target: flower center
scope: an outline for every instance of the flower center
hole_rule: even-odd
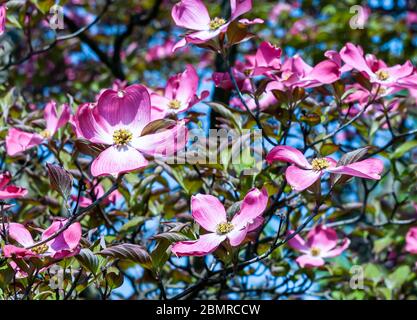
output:
[[[316,257],[320,255],[320,249],[315,247],[313,247],[310,252],[312,256]]]
[[[215,31],[213,30],[217,30],[220,27],[226,23],[226,20],[222,18],[216,17],[210,21],[209,26],[210,30]]]
[[[48,246],[46,244],[42,244],[42,245],[37,246],[31,249],[32,252],[36,254],[41,254],[45,253],[48,249]]]
[[[115,145],[122,146],[128,144],[131,140],[132,142],[133,135],[129,130],[125,129],[118,129],[114,131],[113,136],[113,140]]]
[[[222,222],[217,225],[216,230],[217,234],[222,235],[226,234],[232,231],[234,228],[233,224],[230,222]]]
[[[330,163],[324,158],[316,158],[312,160],[311,164],[314,171],[320,171],[329,167],[330,165]]]
[[[125,94],[126,93],[122,90],[118,90],[117,95],[119,98],[123,98]]]
[[[42,131],[41,130],[40,134],[43,138],[47,139],[51,137],[52,135],[50,131],[46,129]]]
[[[173,100],[172,100],[168,103],[168,107],[171,109],[179,109],[181,106],[181,102],[179,100],[175,99]]]
[[[383,81],[388,79],[389,77],[389,73],[387,71],[383,70],[380,70],[376,72],[376,74],[379,80]]]

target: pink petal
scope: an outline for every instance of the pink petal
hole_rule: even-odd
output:
[[[246,19],[242,19],[238,20],[239,23],[247,26],[257,24],[263,24],[264,22],[264,20],[259,18],[254,18],[256,19],[251,20],[244,18]]]
[[[27,191],[25,188],[19,187],[13,185],[9,185],[2,190],[0,190],[0,200],[12,199],[24,197],[27,193]]]
[[[187,42],[185,38],[184,38],[180,40],[174,45],[174,46],[172,50],[173,53],[177,51],[178,49],[182,48],[187,45]]]
[[[30,133],[26,132],[13,128],[8,131],[5,141],[6,141],[6,148],[8,156],[13,156],[21,153],[31,148],[41,144],[43,142],[44,138],[39,135],[35,133]]]
[[[350,243],[350,240],[347,238],[346,237],[341,245],[327,252],[324,252],[321,256],[324,258],[330,258],[338,256],[349,247]]]
[[[265,219],[263,217],[259,216],[260,217],[255,218],[252,224],[250,224],[247,228],[248,233],[250,232],[257,231],[257,229],[263,225]]]
[[[320,257],[316,257],[309,255],[305,254],[307,255],[303,255],[297,258],[296,261],[302,268],[306,268],[317,267],[321,266],[325,264],[325,261]]]
[[[334,229],[321,226],[322,225],[318,225],[310,231],[307,236],[307,246],[311,248],[316,248],[320,250],[320,252],[326,252],[334,248],[337,244],[338,239],[336,231]]]
[[[82,137],[94,143],[111,144],[113,143],[113,139],[112,135],[107,128],[102,126],[103,120],[97,120],[100,116],[97,111],[97,108],[93,104],[87,103],[82,105],[78,108],[76,116],[74,118],[75,125],[78,137]]]
[[[198,194],[191,197],[191,209],[192,215],[196,222],[203,228],[208,231],[215,232],[218,224],[226,222],[227,220],[226,212],[223,205],[216,197],[209,195]]]
[[[0,190],[2,190],[11,180],[11,176],[9,172],[5,172],[5,173],[0,174]]]
[[[30,246],[34,244],[34,242],[31,234],[22,224],[16,223],[9,223],[9,227],[8,232],[10,238],[11,238],[23,246]]]
[[[306,243],[304,239],[298,234],[296,235],[288,241],[288,245],[294,249],[296,250],[304,253],[309,252],[309,248]],[[288,232],[290,235],[294,233],[294,231],[292,230]]]
[[[143,156],[140,152],[133,148],[128,146],[120,147],[112,146],[102,152],[93,162],[91,166],[91,172],[93,176],[98,176],[111,175],[116,176],[119,174],[134,171],[147,166],[148,162]]]
[[[265,188],[261,190],[254,188],[245,196],[241,205],[240,210],[233,218],[231,222],[232,222],[236,229],[241,229],[242,227],[246,228],[248,225],[252,224],[257,217],[261,216],[266,208],[268,201],[268,194]]]
[[[204,256],[211,253],[215,251],[218,247],[226,238],[226,236],[217,235],[216,233],[209,233],[201,236],[198,240],[194,241],[185,241],[176,243],[172,246],[171,251],[177,256]]]
[[[339,66],[334,62],[329,60],[325,60],[317,64],[311,71],[302,81],[311,80],[317,81],[321,83],[328,84],[332,83],[336,81],[340,78],[340,73]]]
[[[55,134],[56,131],[63,126],[69,121],[70,115],[70,110],[68,105],[64,104],[62,107],[61,113],[58,115],[56,103],[55,101],[50,101],[46,106],[44,111],[44,115],[46,122],[46,128],[51,135]]]
[[[207,9],[204,4],[201,0],[182,0],[174,6],[171,12],[172,17],[176,25],[185,28],[193,30],[208,30],[210,21],[210,17]]]
[[[187,106],[195,95],[196,95],[198,87],[198,76],[195,70],[192,65],[187,65],[186,70],[180,75],[179,80],[179,85],[177,91],[176,89],[175,98]]]
[[[417,254],[417,227],[412,227],[414,228],[410,228],[406,235],[406,245],[405,250],[411,253],[416,254]]]
[[[275,161],[288,162],[296,165],[302,168],[308,169],[312,167],[310,164],[302,153],[298,149],[288,146],[276,146],[269,152],[266,158],[267,162],[271,163]]]
[[[176,152],[183,149],[185,146],[187,141],[188,131],[186,127],[182,124],[178,124],[172,128],[161,131],[156,133],[134,138],[131,144],[136,149],[145,154],[156,157],[165,157],[173,155]]]
[[[358,46],[356,46],[351,43],[348,43],[341,49],[340,54],[341,58],[346,64],[359,71],[365,72],[366,73],[370,76],[374,74],[372,71],[369,67],[364,57],[363,56],[363,50]]]
[[[227,238],[228,238],[231,245],[231,246],[236,247],[240,245],[245,239],[248,232],[248,228],[246,227],[235,227],[231,232],[227,234]]]
[[[232,15],[231,16],[231,21],[235,20],[235,19],[244,14],[248,12],[252,9],[252,0],[230,0],[231,10]]]
[[[53,254],[53,256],[61,251],[71,251],[76,249],[79,245],[81,238],[81,227],[80,223],[76,222],[71,224],[68,228],[55,238],[48,242],[49,247]],[[44,240],[56,233],[59,230],[67,223],[67,220],[60,220],[58,221],[54,221],[49,228],[44,231],[42,235],[42,240]]]
[[[0,35],[2,35],[3,34],[5,30],[6,20],[6,5],[2,4],[1,6],[0,4]]]
[[[198,31],[187,35],[185,40],[189,43],[197,44],[201,44],[206,42],[209,40],[216,38],[221,33],[226,31],[227,29],[228,24],[227,24],[213,31],[212,30],[208,30]]]
[[[373,159],[368,159],[350,164],[348,165],[342,166],[326,169],[327,172],[333,173],[342,174],[359,177],[369,179],[373,179],[378,180],[382,177],[380,175],[384,168],[383,162],[379,159],[371,158]]]
[[[288,167],[285,173],[286,180],[294,190],[298,191],[302,191],[308,188],[314,183],[321,177],[322,173],[321,171],[307,170],[301,169],[296,166],[292,165],[292,166]]]
[[[105,90],[100,96],[97,103],[97,111],[100,116],[106,123],[100,125],[104,126],[107,125],[113,128],[116,127],[126,127],[130,128],[132,132],[140,133],[143,128],[150,122],[151,116],[151,106],[149,93],[144,86],[135,84],[128,87],[122,90],[117,91],[110,89]]]
[[[5,245],[2,250],[3,254],[6,258],[12,258],[14,257],[19,258],[24,258],[38,256],[30,250],[12,245]]]
[[[278,70],[281,65],[280,58],[282,52],[280,48],[277,48],[268,42],[264,41],[260,45],[256,53],[255,58],[255,67],[253,75],[259,75],[271,70]]]

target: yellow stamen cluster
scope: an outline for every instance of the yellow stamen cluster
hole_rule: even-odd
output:
[[[42,254],[46,252],[47,250],[48,252],[48,246],[46,244],[42,244],[42,245],[37,246],[31,249],[32,252],[36,254]]]
[[[330,165],[330,163],[324,158],[316,158],[312,160],[311,164],[314,171],[320,171],[329,167]]]
[[[210,21],[209,26],[210,30],[212,30],[212,31],[216,30],[226,23],[226,20],[222,18],[216,17]]]
[[[114,144],[119,146],[123,146],[127,144],[132,141],[133,135],[129,130],[125,129],[118,129],[114,131],[113,136],[113,140]]]
[[[312,256],[316,257],[320,255],[320,249],[315,247],[311,248],[310,252]]]
[[[179,100],[173,99],[175,100],[171,100],[168,105],[169,108],[172,109],[179,109],[181,106],[181,102]]]
[[[224,222],[217,225],[216,230],[217,234],[222,235],[226,234],[232,231],[234,228],[233,224],[230,222]]]
[[[40,134],[43,138],[47,139],[51,137],[52,135],[50,131],[46,129],[42,131],[41,130]]]
[[[389,77],[389,73],[387,71],[383,70],[380,70],[376,72],[376,74],[379,80],[383,81],[388,79]]]

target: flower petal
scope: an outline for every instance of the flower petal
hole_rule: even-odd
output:
[[[321,177],[322,173],[321,171],[307,170],[301,169],[296,166],[292,165],[292,166],[288,167],[285,173],[286,180],[291,186],[294,190],[299,191],[303,191],[309,187]]]
[[[71,251],[77,248],[81,239],[81,227],[80,223],[76,222],[71,224],[68,228],[55,238],[47,243],[53,253],[58,253],[61,251]],[[59,230],[67,223],[67,220],[59,220],[53,222],[48,229],[45,230],[42,235],[42,240],[44,240],[56,233]]]
[[[327,169],[325,170],[331,173],[343,174],[362,178],[379,180],[381,178],[380,174],[381,174],[384,168],[383,162],[378,159],[372,158],[346,165]]]
[[[231,9],[231,21],[235,20],[235,19],[244,14],[248,12],[252,9],[252,0],[232,0],[230,1]]]
[[[192,215],[196,222],[207,231],[216,232],[217,225],[220,223],[226,222],[227,220],[226,212],[223,205],[216,197],[209,195],[198,194],[191,197],[191,209]]]
[[[131,145],[135,148],[139,150],[139,151],[151,156],[164,158],[165,157],[173,155],[176,152],[183,149],[186,145],[188,132],[187,128],[182,124],[178,124],[171,128],[155,133],[135,138],[132,140]]]
[[[296,165],[301,168],[310,169],[311,165],[310,164],[302,153],[297,149],[293,147],[289,146],[276,146],[269,152],[266,158],[267,162],[271,163],[275,161],[288,162]]]
[[[12,199],[24,197],[27,193],[27,189],[21,187],[13,186],[15,185],[10,185],[1,190],[0,191],[0,200]]]
[[[417,254],[417,227],[412,227],[414,228],[410,228],[406,235],[406,245],[405,250],[411,253],[416,254]]]
[[[35,133],[30,133],[26,132],[13,128],[8,131],[6,138],[6,148],[8,156],[14,156],[23,152],[33,147],[41,144],[44,138],[39,135]]]
[[[254,188],[245,196],[242,202],[239,212],[235,215],[231,221],[236,228],[245,228],[253,223],[256,218],[262,215],[266,208],[268,201],[268,194],[265,188],[261,190]]]
[[[209,30],[210,17],[206,7],[201,0],[182,0],[174,6],[171,12],[172,17],[176,25],[185,28],[193,30]]]
[[[140,152],[133,148],[128,146],[119,147],[115,146],[112,146],[102,152],[93,162],[91,166],[91,172],[93,176],[113,175],[115,176],[119,174],[133,171],[147,166],[148,162],[143,156]]]
[[[308,233],[307,238],[307,246],[311,248],[316,248],[320,250],[320,252],[326,252],[334,248],[337,244],[338,239],[336,231],[334,229],[321,226],[322,225],[317,225]]]
[[[100,116],[98,115],[97,110],[95,105],[90,103],[85,103],[78,108],[77,113],[74,119],[77,135],[78,136],[86,139],[94,143],[112,144],[113,142],[112,134],[106,128],[101,125],[104,121],[102,120],[97,120]]]
[[[297,258],[296,261],[302,268],[306,268],[317,267],[321,266],[325,264],[325,261],[320,257],[316,257],[309,255],[305,254],[307,255],[303,255]]]
[[[218,247],[226,238],[226,236],[218,235],[215,233],[209,233],[201,236],[198,240],[194,241],[185,241],[176,243],[172,246],[171,250],[175,255],[180,256],[204,256],[211,253],[215,251]]]
[[[55,134],[57,130],[63,126],[69,121],[70,115],[70,110],[68,104],[63,104],[61,112],[58,116],[57,106],[55,101],[50,101],[46,106],[44,112],[44,117],[46,121],[46,128],[51,135]]]
[[[10,238],[11,238],[23,246],[30,246],[34,244],[34,242],[31,234],[22,224],[16,223],[9,223],[9,227],[8,232]]]
[[[309,252],[309,248],[306,243],[304,239],[298,234],[296,235],[288,241],[288,245],[294,249],[296,250],[304,253]],[[294,233],[295,231],[292,230],[288,232],[290,235]]]
[[[347,238],[345,238],[340,246],[336,247],[333,249],[327,252],[324,252],[321,256],[324,258],[330,258],[338,256],[349,247],[350,243],[350,240]]]
[[[231,245],[231,246],[235,247],[240,245],[245,239],[248,231],[248,228],[246,227],[241,227],[239,228],[235,227],[231,232],[227,234],[227,238],[228,238]]]
[[[347,43],[341,50],[340,52],[340,56],[343,61],[348,65],[353,68],[359,71],[364,72],[371,76],[372,75],[374,74],[368,65],[363,55],[363,51],[362,48],[351,43]]]
[[[100,116],[107,124],[100,124],[103,126],[107,125],[113,128],[122,127],[120,128],[127,127],[131,129],[133,133],[139,135],[142,129],[150,122],[151,116],[151,106],[149,93],[144,86],[135,84],[128,87],[122,90],[117,91],[110,89],[105,90],[100,96],[97,103],[97,111]]]

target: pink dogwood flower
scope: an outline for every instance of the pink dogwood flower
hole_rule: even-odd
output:
[[[406,245],[405,250],[410,253],[415,254],[417,254],[417,227],[413,227],[411,228],[410,228],[406,235]]]
[[[2,4],[1,6],[0,4],[0,35],[2,35],[4,33],[6,24],[6,16],[7,10],[6,5]]]
[[[163,95],[154,92],[150,94],[151,99],[152,111],[160,115],[161,118],[170,113],[180,113],[187,110],[197,103],[204,99],[209,95],[209,91],[203,91],[200,98],[197,96],[197,92],[199,79],[197,73],[192,65],[187,65],[186,70],[169,78]]]
[[[114,190],[108,197],[102,201],[102,204],[106,205],[111,204],[115,205],[119,200],[123,199],[123,197],[121,193],[117,190]],[[90,193],[88,192],[87,191],[88,197],[82,196],[80,198],[78,203],[79,207],[86,207],[90,206],[93,202],[93,200],[89,197]],[[100,184],[99,184],[94,187],[94,193],[95,199],[101,198],[105,193],[105,191],[102,185]],[[78,196],[76,195],[72,195],[71,198],[74,202],[78,200]]]
[[[325,258],[330,258],[338,256],[344,251],[346,250],[350,243],[349,238],[344,238],[339,247],[338,244],[338,237],[336,231],[331,228],[319,225],[308,232],[306,241],[298,234],[288,241],[288,244],[294,249],[304,254],[296,258],[296,262],[303,268],[319,267],[325,264]],[[294,231],[290,231],[291,235]]]
[[[312,185],[327,172],[331,174],[339,174],[359,177],[361,178],[378,180],[382,177],[380,175],[383,170],[383,162],[378,159],[372,158],[356,162],[346,165],[337,166],[337,162],[333,159],[329,157],[321,158],[316,158],[309,162],[303,154],[298,149],[288,146],[275,146],[269,153],[266,158],[267,162],[270,163],[277,161],[291,163],[292,165],[287,168],[285,174],[286,180],[293,189],[297,191],[303,191]]]
[[[31,133],[12,128],[8,131],[8,135],[6,137],[6,151],[9,156],[15,156],[52,138],[55,133],[69,121],[70,115],[70,109],[68,105],[64,104],[60,113],[58,112],[56,102],[51,100],[46,106],[44,110],[44,118],[46,122],[46,129],[38,133]]]
[[[275,89],[278,90],[284,91],[288,88],[300,87],[305,88],[311,88],[324,85],[325,84],[330,84],[336,81],[340,78],[340,68],[338,64],[331,60],[325,60],[312,67],[305,62],[300,56],[296,55],[296,56],[286,59],[280,68],[281,74],[278,76],[271,77],[276,80],[272,82]]]
[[[142,135],[143,130],[151,121],[151,108],[150,97],[147,90],[144,86],[135,84],[118,91],[110,89],[105,90],[100,96],[97,103],[86,103],[80,106],[74,119],[77,135],[93,143],[104,144],[108,146],[93,162],[91,166],[92,176],[115,175],[129,172],[146,167],[148,163],[144,155],[156,157],[164,157],[172,155],[186,145],[187,128],[181,123],[163,131]]]
[[[21,246],[19,246],[8,244],[3,247],[3,255],[7,258],[25,258],[38,257],[36,258],[50,257],[54,259],[61,259],[76,255],[80,251],[81,227],[80,223],[77,222],[72,224],[55,238],[45,243],[29,249],[31,247],[36,243],[33,238],[30,232],[26,229],[24,225],[17,223],[9,223],[6,227],[8,236]],[[41,236],[41,240],[45,240],[54,234],[66,224],[67,220],[57,220],[52,223],[49,228],[43,231]],[[2,231],[4,226],[3,225],[1,229]]]
[[[171,14],[176,25],[190,30],[185,37],[176,44],[173,50],[183,47],[188,43],[201,44],[206,42],[226,32],[231,22],[235,21],[239,17],[252,9],[252,0],[230,0],[231,10],[231,17],[227,20],[221,17],[211,18],[205,5],[201,0],[182,0],[173,7]],[[252,21],[243,18],[240,22],[246,25],[256,23],[262,23],[263,21],[259,19]]]
[[[161,60],[173,56],[173,50],[175,43],[172,39],[167,39],[163,44],[154,46],[148,49],[148,50],[145,55],[145,60],[148,62],[152,62]]]
[[[265,189],[260,190],[256,189],[252,189],[244,198],[239,211],[230,221],[228,221],[225,209],[221,202],[217,198],[210,195],[199,194],[191,198],[191,208],[192,216],[199,225],[208,232],[195,241],[184,241],[175,243],[172,247],[172,252],[178,256],[203,256],[213,252],[219,247],[222,242],[228,240],[231,246],[236,247],[240,245],[245,239],[248,233],[257,229],[263,223],[263,219],[262,215],[267,205],[268,199],[268,195]]]
[[[11,176],[9,172],[5,172],[5,173],[0,174],[0,200],[14,199],[23,197],[27,194],[27,190],[25,188],[19,187],[12,185],[8,185],[11,180]]]
[[[403,65],[397,65],[389,67],[382,61],[377,59],[373,56],[369,55],[365,58],[362,48],[351,43],[347,43],[340,51],[340,58],[351,68],[361,72],[366,75],[371,83],[380,84],[383,88],[388,87],[395,86],[417,89],[417,84],[413,76],[414,72],[414,67],[410,61],[405,62]]]

